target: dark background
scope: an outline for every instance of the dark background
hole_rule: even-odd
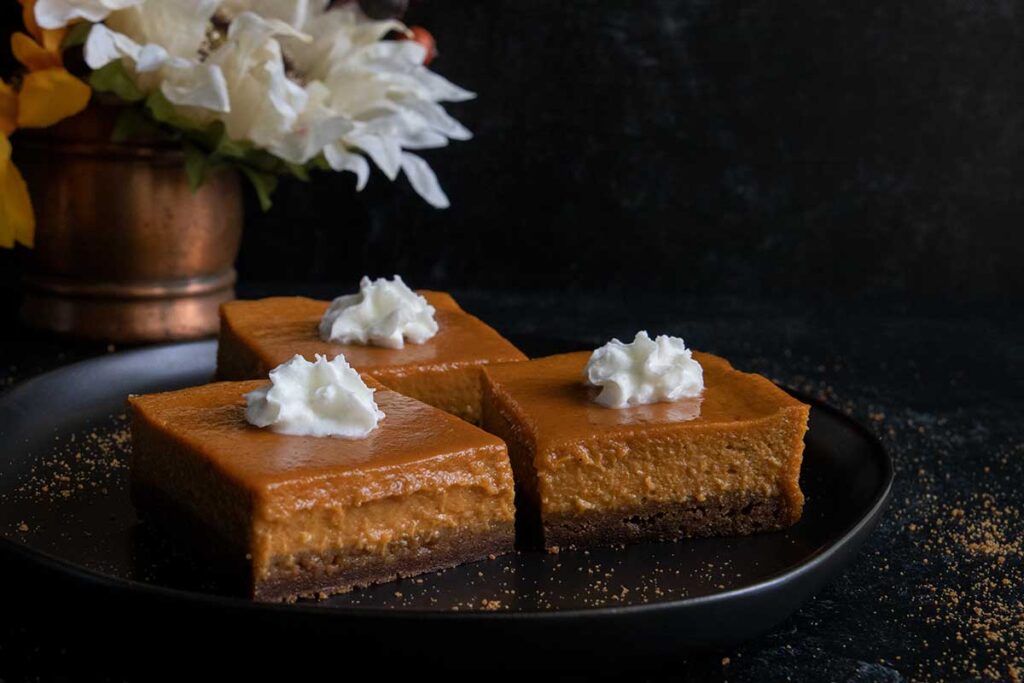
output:
[[[261,213],[249,193],[246,232],[238,267],[243,283],[335,283],[351,289],[360,275],[402,273],[415,287],[648,291],[777,299],[807,298],[897,306],[1020,304],[1024,290],[1024,188],[1024,12],[1015,2],[820,3],[804,2],[490,0],[486,2],[414,1],[407,21],[426,26],[436,35],[441,52],[435,70],[479,94],[479,99],[449,108],[477,137],[427,154],[453,203],[441,212],[422,203],[402,178],[393,185],[376,172],[365,192],[356,195],[351,174],[321,174],[309,185],[285,180],[269,213]],[[16,287],[18,257],[0,253],[5,288]],[[17,5],[9,3],[6,19],[17,21]]]

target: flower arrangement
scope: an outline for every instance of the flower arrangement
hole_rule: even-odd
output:
[[[238,168],[252,183],[265,209],[279,178],[285,174],[306,180],[313,169],[353,172],[357,191],[367,185],[371,161],[391,181],[403,172],[415,191],[432,206],[446,208],[449,202],[429,164],[413,151],[445,146],[449,140],[468,140],[472,134],[446,112],[441,103],[471,99],[474,95],[426,68],[434,53],[433,40],[423,28],[408,28],[398,20],[407,2],[315,0],[22,0],[27,34],[16,34],[11,42],[16,56],[27,70],[18,88],[4,84],[0,92],[0,245],[32,244],[32,211],[23,180],[10,163],[8,136],[15,128],[50,125],[85,108],[92,90],[126,103],[114,129],[115,142],[153,131],[183,145],[189,182],[196,188],[211,171],[227,164]],[[86,68],[81,81],[62,68],[62,50],[81,48]]]

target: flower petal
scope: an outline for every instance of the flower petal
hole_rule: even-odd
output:
[[[458,86],[436,73],[431,71],[424,66],[417,70],[415,75],[421,86],[425,88],[430,97],[435,101],[458,102],[471,100],[476,98],[476,94]]]
[[[399,41],[380,41],[366,47],[364,53],[367,66],[372,69],[383,71],[406,72],[412,71],[421,65],[426,55],[426,48],[417,42],[405,40]]]
[[[200,64],[190,64],[186,66],[171,64],[166,69],[167,78],[161,85],[161,91],[168,101],[181,106],[198,107],[220,113],[230,112],[230,98],[227,84],[220,68],[215,66]]]
[[[173,65],[180,68],[196,63],[186,59],[172,56],[163,46],[151,43],[140,44],[125,34],[111,30],[102,24],[96,24],[91,28],[84,47],[84,57],[87,65],[94,70],[101,68],[109,63],[122,58],[130,61],[136,74],[146,74],[158,71],[166,65]]]
[[[401,138],[401,144],[404,149],[412,149],[417,150],[441,148],[448,145],[449,139],[443,135],[434,131],[427,129],[422,129],[417,131],[403,134]]]
[[[309,40],[308,36],[297,32],[285,23],[277,20],[267,20],[245,11],[232,21],[227,40],[210,55],[205,63],[220,68],[226,82],[230,99],[230,111],[221,117],[230,138],[234,140],[247,140],[264,149],[280,142],[285,136],[294,131],[310,99],[307,91],[287,76],[280,44],[273,38],[282,34],[298,40]]]
[[[368,181],[370,170],[369,164],[363,156],[348,151],[340,143],[335,143],[324,148],[325,158],[332,169],[336,171],[349,171],[355,173],[357,180],[356,191],[362,191]]]
[[[92,22],[99,22],[107,18],[112,12],[141,4],[146,0],[38,0],[34,9],[35,19],[39,26],[45,29],[57,29],[65,26],[75,19],[82,19]]]
[[[7,136],[11,134],[16,129],[17,125],[18,96],[16,91],[8,84],[0,80],[0,134]]]
[[[450,115],[438,104],[425,100],[416,100],[404,103],[406,107],[422,116],[434,129],[452,139],[463,141],[472,139],[472,133]]]
[[[271,144],[268,148],[272,153],[292,163],[304,164],[320,154],[325,148],[353,129],[353,123],[348,117],[340,115],[325,107],[326,90],[320,82],[315,82],[307,88],[307,102],[292,131],[285,134],[278,142]]]
[[[207,37],[207,30],[219,4],[219,0],[153,0],[112,14],[105,23],[111,30],[125,35],[140,45],[158,45],[171,55],[195,61]]]
[[[265,18],[279,20],[300,31],[302,30],[310,16],[311,9],[309,0],[247,0],[245,9]]]
[[[29,247],[33,245],[35,221],[30,198],[26,184],[20,173],[11,161],[11,145],[6,135],[0,135],[0,247],[10,248],[17,242]]]
[[[123,34],[112,31],[102,24],[96,24],[91,29],[84,45],[84,58],[88,66],[94,70],[100,69],[107,64],[123,57],[129,57],[133,62],[137,61],[141,49],[140,45]]]
[[[18,98],[17,127],[47,127],[84,109],[91,97],[91,89],[84,83],[63,69],[47,69],[26,74]]]
[[[165,48],[159,45],[149,43],[142,46],[138,53],[136,61],[136,71],[139,73],[147,73],[156,71],[173,59]],[[184,63],[188,60],[180,60]]]
[[[24,33],[16,32],[11,35],[11,47],[14,58],[31,71],[35,71],[50,68],[58,68],[62,66],[60,53],[48,51],[31,37]]]
[[[450,203],[448,198],[440,186],[435,174],[425,160],[416,155],[406,152],[401,155],[401,166],[414,190],[433,207],[441,209],[448,208]]]
[[[337,3],[327,11],[324,2],[318,2],[319,7],[315,11],[307,8],[304,25],[292,24],[312,37],[313,43],[300,44],[287,39],[282,44],[291,62],[310,79],[325,80],[334,66],[350,61],[359,49],[377,42],[391,31],[405,31],[404,25],[394,20],[376,21],[368,20],[353,3],[343,4],[339,7]],[[261,8],[265,5],[276,5],[283,0],[253,0],[248,4]]]
[[[394,180],[401,168],[402,154],[401,149],[396,140],[374,134],[362,134],[357,132],[345,136],[345,143],[357,148],[366,153],[390,180]]]

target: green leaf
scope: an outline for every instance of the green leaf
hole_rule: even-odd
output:
[[[269,173],[280,174],[286,173],[287,169],[284,162],[270,153],[264,150],[254,148],[249,145],[245,153],[241,158],[242,162],[260,171]]]
[[[141,124],[141,117],[134,108],[127,108],[120,112],[118,116],[111,134],[111,140],[116,143],[123,143],[133,138],[140,128]]]
[[[93,25],[91,22],[82,22],[73,25],[66,34],[61,44],[61,49],[65,50],[83,45],[85,43]]]
[[[239,167],[252,184],[257,194],[261,208],[264,212],[268,211],[272,205],[271,196],[275,189],[278,183],[278,177],[270,173],[262,172],[245,165]]]
[[[146,98],[146,105],[152,117],[157,121],[182,130],[189,131],[201,130],[196,123],[179,113],[176,107],[159,91],[155,91]]]
[[[202,150],[191,144],[184,144],[185,162],[185,168],[191,190],[195,193],[205,180],[208,171],[213,164],[209,156]]]
[[[237,159],[244,159],[252,150],[251,143],[240,141],[231,140],[224,129],[223,124],[218,123],[221,129],[221,133],[218,141],[214,149],[220,155]]]
[[[126,142],[142,134],[149,136],[165,135],[140,108],[134,106],[123,108],[118,115],[111,136],[112,141],[118,143]]]
[[[308,170],[332,171],[331,167],[323,154],[321,154],[307,162],[306,166]]]
[[[99,69],[92,72],[89,78],[89,84],[95,91],[112,93],[125,101],[134,102],[140,101],[145,97],[141,90],[137,87],[121,61],[119,60],[110,63]]]
[[[309,172],[305,166],[299,164],[288,162],[284,162],[287,169],[293,176],[304,182],[310,182],[310,177]]]

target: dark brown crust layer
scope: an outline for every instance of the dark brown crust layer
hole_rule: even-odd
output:
[[[396,549],[387,556],[345,553],[337,554],[307,553],[296,557],[293,571],[285,570],[267,580],[256,583],[253,598],[262,601],[287,601],[302,597],[317,597],[440,570],[510,552],[513,548],[514,527],[511,521],[493,525],[484,532],[470,532],[459,530],[443,535],[429,545],[416,545],[412,547]]]
[[[577,515],[563,515],[543,520],[544,547],[612,545],[645,541],[666,541],[697,537],[741,535],[781,529],[791,525],[794,515],[787,498],[782,494],[772,497],[760,496],[743,493],[730,495],[702,502],[670,503],[656,503],[629,510],[588,512]]]
[[[250,559],[238,539],[227,539],[155,487],[132,481],[131,497],[140,514],[189,547],[194,548],[213,564],[213,572],[224,589],[263,601],[289,601],[301,597],[317,597],[442,569],[513,551],[514,529],[512,522],[495,523],[481,533],[459,529],[426,543],[397,546],[386,556],[371,554],[330,554],[310,553],[296,557],[294,564],[289,557],[276,564],[293,564],[290,568],[283,567],[267,581],[255,580]]]

